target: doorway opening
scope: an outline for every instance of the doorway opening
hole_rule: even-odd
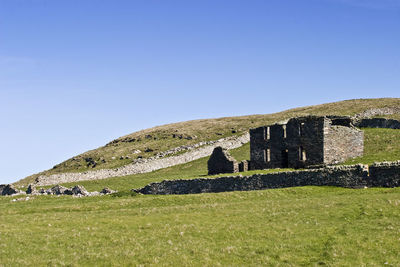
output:
[[[288,168],[288,150],[286,149],[284,150],[282,150],[282,156],[281,154],[282,163],[281,161],[282,168]]]

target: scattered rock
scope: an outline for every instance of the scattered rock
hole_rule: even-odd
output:
[[[33,194],[38,193],[34,185],[30,184],[29,183],[27,190],[26,189],[26,194]]]
[[[21,193],[21,191],[17,189],[12,185],[10,184],[6,184],[8,185],[2,184],[4,185],[0,185],[0,195],[6,196],[7,195],[12,195]]]
[[[78,185],[74,186],[71,190],[73,195],[80,195],[87,196],[89,194],[87,190],[82,186]]]
[[[14,202],[19,201],[27,201],[31,199],[29,196],[27,197],[15,199],[11,200]]]
[[[53,187],[50,190],[52,194],[56,195],[60,195],[65,194],[65,191],[69,189],[63,186],[57,185]]]
[[[152,139],[152,135],[146,135],[145,138],[148,139]]]
[[[145,151],[147,153],[155,151],[154,150],[150,148],[147,148]]]
[[[141,150],[135,149],[136,150],[132,150],[133,155],[134,154],[138,154],[141,153]]]
[[[115,192],[117,191],[111,190],[112,189],[105,187],[107,188],[102,189],[100,192],[100,194],[110,194]]]
[[[86,161],[87,165],[87,167],[91,167],[93,168],[97,166],[97,163],[93,158],[89,157],[84,159]]]

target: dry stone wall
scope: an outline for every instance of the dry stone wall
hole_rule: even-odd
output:
[[[358,165],[327,167],[323,168],[298,171],[263,174],[258,174],[250,176],[233,176],[210,179],[176,180],[166,180],[162,182],[150,184],[140,189],[134,189],[133,191],[144,194],[184,194],[207,193],[212,193],[234,191],[243,191],[302,186],[314,185],[315,186],[334,186],[352,188],[375,187],[395,187],[400,185],[400,161],[391,163],[378,163],[370,166],[358,164]]]
[[[381,128],[396,129],[400,129],[400,121],[392,119],[378,118],[373,118],[369,119],[363,119],[357,122],[356,125],[357,127],[366,128]]]
[[[391,162],[375,163],[369,167],[369,178],[368,182],[369,186],[382,187],[396,187],[400,186],[400,161],[395,162]]]
[[[40,186],[89,180],[96,180],[142,173],[146,173],[165,168],[189,162],[211,155],[214,148],[220,146],[226,149],[232,149],[237,148],[250,141],[249,133],[241,136],[224,138],[216,141],[212,144],[201,147],[195,150],[192,150],[180,155],[173,156],[162,158],[156,158],[148,160],[144,159],[141,161],[137,162],[115,169],[105,169],[80,173],[64,173],[45,176],[40,176],[37,178],[36,185]]]

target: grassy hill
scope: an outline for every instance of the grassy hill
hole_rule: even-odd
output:
[[[372,108],[395,107],[400,106],[400,98],[384,98],[380,99],[360,99],[343,101],[319,105],[296,108],[272,114],[243,116],[196,120],[159,126],[137,132],[118,138],[99,148],[83,153],[54,166],[54,168],[32,176],[28,177],[19,183],[24,184],[34,180],[39,174],[48,174],[68,172],[79,172],[107,168],[116,168],[130,163],[135,159],[139,157],[147,158],[153,156],[158,153],[180,146],[194,144],[204,141],[211,141],[230,136],[243,134],[251,128],[270,124],[293,117],[311,115],[349,115],[351,116]],[[387,116],[393,118],[400,116],[396,114]]]

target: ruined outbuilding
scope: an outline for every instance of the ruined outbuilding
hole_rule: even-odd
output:
[[[213,152],[208,161],[208,174],[211,175],[223,173],[235,173],[239,172],[239,163],[231,156],[227,150],[221,147],[217,147],[215,148],[214,148]]]
[[[251,169],[288,168],[300,168],[340,163],[350,158],[354,158],[363,155],[364,139],[363,132],[352,125],[351,117],[325,116],[310,116],[290,119],[286,124],[276,124],[257,128],[250,130],[250,147]]]

